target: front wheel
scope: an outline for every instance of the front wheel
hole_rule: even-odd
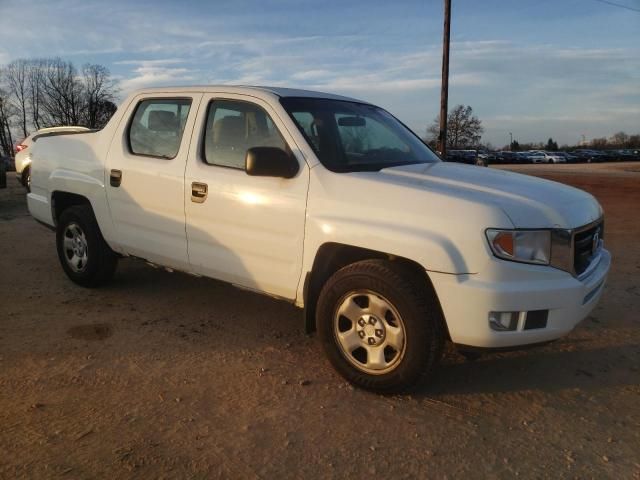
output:
[[[444,341],[444,324],[436,297],[425,278],[419,278],[410,270],[394,262],[379,260],[366,260],[349,265],[336,272],[326,283],[319,297],[316,320],[318,333],[329,360],[336,370],[348,381],[362,388],[383,393],[397,393],[412,387],[434,370],[441,357]]]
[[[107,282],[114,274],[117,264],[117,256],[106,243],[102,235],[90,205],[77,205],[64,210],[59,219],[57,227],[56,240],[58,254],[61,265],[68,277],[74,282],[85,287],[95,287]]]

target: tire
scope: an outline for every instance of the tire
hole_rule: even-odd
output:
[[[106,243],[102,235],[90,205],[77,205],[64,210],[59,219],[56,234],[56,241],[58,256],[63,269],[69,278],[75,283],[84,287],[98,287],[111,279],[117,266],[117,256]]]
[[[28,194],[29,193],[31,192],[31,172],[30,167],[26,167],[23,172],[22,175],[22,183],[25,188],[26,188]]]
[[[410,270],[394,262],[382,260],[365,260],[346,266],[334,274],[325,284],[320,294],[317,307],[316,325],[320,340],[330,363],[347,381],[364,389],[387,394],[403,392],[419,384],[432,373],[441,358],[445,339],[444,320],[435,294],[424,278],[420,278]]]

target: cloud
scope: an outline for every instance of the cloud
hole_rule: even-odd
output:
[[[82,65],[86,61],[105,64],[119,80],[123,94],[146,86],[219,83],[281,85],[329,91],[356,97],[383,105],[419,131],[438,113],[441,61],[440,9],[425,2],[406,3],[401,12],[389,2],[342,2],[338,8],[331,2],[317,5],[291,1],[270,3],[269,10],[254,0],[188,3],[112,0],[107,10],[104,3],[91,0],[2,0],[1,12],[18,11],[29,20],[29,29],[9,15],[0,15],[0,64],[21,57],[61,56]],[[570,139],[576,130],[631,129],[640,124],[640,48],[630,41],[610,40],[615,32],[599,37],[596,48],[588,37],[570,32],[581,19],[571,15],[557,15],[562,27],[546,36],[537,35],[526,23],[534,20],[516,19],[510,25],[500,11],[477,18],[468,12],[486,9],[479,1],[460,6],[451,47],[450,104],[470,104],[487,126],[487,136],[503,137],[501,131],[520,128],[532,137],[556,135]],[[473,29],[463,28],[465,19],[473,18]]]
[[[137,65],[132,70],[133,76],[121,79],[120,86],[124,94],[128,94],[137,89],[154,86],[173,84],[186,84],[194,81],[197,77],[198,71],[187,68],[173,66],[183,63],[181,59],[163,59],[157,60],[126,61],[121,63],[128,65]]]
[[[133,60],[128,60],[116,61],[112,63],[115,65],[135,65],[147,67],[151,67],[158,66],[185,63],[186,61],[185,59],[177,58],[169,58],[167,59],[163,59],[143,60],[139,59]]]

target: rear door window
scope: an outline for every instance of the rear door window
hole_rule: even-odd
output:
[[[138,155],[157,157],[165,159],[173,159],[178,153],[184,129],[191,105],[191,99],[150,99],[141,101],[137,107],[128,130],[128,140],[131,153]]]

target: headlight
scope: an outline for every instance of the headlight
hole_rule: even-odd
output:
[[[545,265],[549,265],[551,256],[551,232],[548,230],[506,230],[488,229],[486,233],[489,244],[494,255],[502,259],[526,263]]]

